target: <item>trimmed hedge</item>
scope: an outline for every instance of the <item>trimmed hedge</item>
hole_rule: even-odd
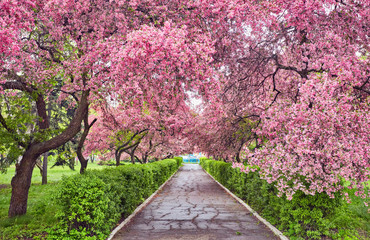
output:
[[[335,239],[357,239],[356,225],[353,221],[350,213],[347,211],[348,205],[341,197],[329,198],[329,196],[323,193],[317,194],[314,196],[306,195],[302,192],[297,192],[291,201],[287,200],[286,197],[277,197],[277,190],[272,184],[268,184],[267,181],[260,179],[258,171],[246,174],[241,172],[238,168],[232,168],[232,164],[220,161],[211,160],[201,158],[200,165],[218,181],[227,188],[250,205],[255,210],[261,214],[264,218],[281,230],[292,239],[320,239],[327,237]]]
[[[180,167],[182,159],[166,159],[161,161],[140,165],[129,165],[101,170],[96,170],[88,171],[82,175],[75,175],[63,178],[61,182],[58,186],[58,190],[55,198],[58,204],[62,206],[62,210],[58,214],[59,224],[49,231],[48,235],[48,239],[105,239],[115,225],[122,217],[126,217],[133,212],[135,208],[154,192],[162,184]]]
[[[179,157],[176,157],[172,158],[176,160],[178,165],[180,166],[182,164],[183,158],[178,156]]]

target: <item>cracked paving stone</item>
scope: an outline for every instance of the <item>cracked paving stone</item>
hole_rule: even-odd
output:
[[[174,240],[208,240],[225,239],[236,240],[240,239],[261,240],[279,239],[266,226],[261,223],[246,209],[228,194],[196,164],[187,164],[180,168],[176,174],[158,194],[154,200],[150,203],[137,215],[133,219],[129,224],[116,233],[113,240]]]

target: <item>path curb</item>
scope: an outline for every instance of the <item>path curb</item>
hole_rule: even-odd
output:
[[[140,211],[148,205],[158,192],[162,190],[165,185],[169,182],[182,166],[181,167],[177,169],[177,171],[170,176],[167,180],[167,181],[162,184],[156,191],[141,204],[135,209],[133,213],[126,218],[123,222],[114,229],[106,240],[111,240],[114,236],[114,235],[131,221]]]
[[[220,183],[211,175],[202,167],[203,171],[207,173],[217,184],[221,187],[230,195],[241,204],[246,208],[259,220],[263,223],[276,235],[282,240],[288,240],[290,239],[283,235],[283,233],[276,228],[263,218],[254,210],[247,204],[241,199],[234,194]]]

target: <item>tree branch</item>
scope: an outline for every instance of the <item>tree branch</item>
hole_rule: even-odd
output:
[[[56,148],[72,139],[80,130],[81,128],[81,123],[87,113],[89,104],[88,102],[88,98],[90,91],[86,90],[82,92],[82,94],[78,107],[76,110],[75,114],[68,127],[60,134],[47,141],[43,142],[38,145],[37,146],[42,153]]]

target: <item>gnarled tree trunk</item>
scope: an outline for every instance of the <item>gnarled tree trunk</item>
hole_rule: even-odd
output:
[[[132,148],[131,149],[131,150],[127,152],[130,156],[130,157],[132,164],[135,164],[135,159],[136,161],[135,156],[135,152],[139,144],[135,144],[137,145]]]
[[[120,164],[120,162],[122,151],[118,151],[116,150],[115,154],[116,166],[119,166]]]
[[[27,208],[28,194],[31,183],[32,173],[37,159],[41,154],[34,153],[32,147],[25,152],[19,164],[16,164],[16,172],[15,176],[11,179],[12,192],[8,216],[12,217],[25,214],[27,212]]]
[[[88,161],[83,155],[82,152],[83,147],[89,131],[90,129],[97,120],[98,119],[94,119],[90,125],[88,122],[88,114],[87,112],[84,118],[84,130],[80,139],[78,145],[76,153],[81,165],[80,172],[80,174],[83,174],[85,171],[87,167]]]

